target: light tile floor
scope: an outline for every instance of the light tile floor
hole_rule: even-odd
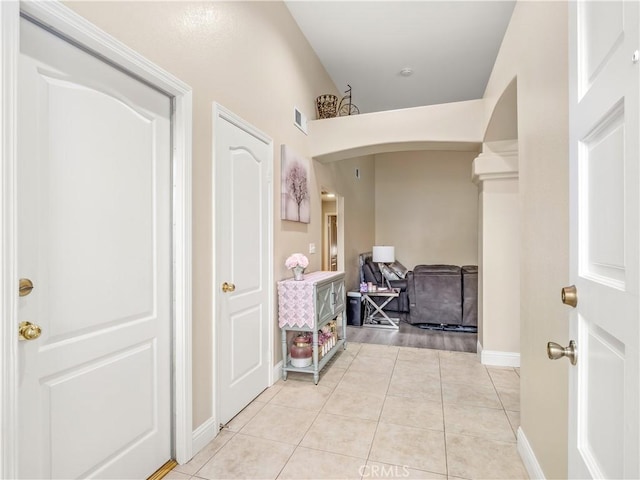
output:
[[[281,380],[264,392],[231,421],[207,447],[186,464],[178,466],[165,479],[365,479],[388,478],[433,479],[528,479],[516,448],[516,431],[519,424],[519,369],[486,367],[480,364],[475,354],[383,345],[350,343],[323,369],[318,386],[313,385],[313,375],[290,373],[287,382]]]

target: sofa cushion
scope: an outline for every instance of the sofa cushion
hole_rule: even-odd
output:
[[[379,267],[384,278],[388,280],[389,281],[396,280],[400,280],[400,278],[395,271],[393,271],[390,267],[385,264],[380,264]]]
[[[418,273],[439,274],[453,274],[460,275],[461,267],[453,265],[432,264],[434,265],[417,265],[413,270],[414,274]]]
[[[396,260],[393,263],[389,264],[390,269],[397,275],[399,279],[405,279],[408,272],[408,269],[402,264]]]
[[[376,285],[382,285],[383,281],[382,280],[383,278],[377,263],[367,260],[363,266],[364,280],[366,282],[371,282]]]

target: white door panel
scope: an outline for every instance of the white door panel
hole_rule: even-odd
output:
[[[639,240],[640,206],[640,150],[638,143],[640,100],[638,66],[631,57],[640,44],[638,2],[603,2],[582,1],[570,4],[572,22],[570,35],[571,69],[570,114],[571,149],[571,275],[578,291],[578,305],[571,318],[570,336],[577,341],[578,363],[570,368],[569,443],[569,477],[574,478],[638,478],[640,467],[638,455],[640,364],[639,294],[640,252]]]
[[[271,364],[270,324],[271,320],[270,256],[271,252],[270,226],[271,220],[271,186],[272,142],[227,112],[217,109],[215,120],[215,151],[214,180],[215,190],[216,272],[217,334],[218,408],[219,422],[224,425],[268,386]],[[224,293],[220,288],[223,282],[233,284],[236,290]]]
[[[19,316],[42,327],[41,338],[20,342],[19,361],[20,432],[19,437],[19,474],[21,478],[78,478],[83,477],[144,478],[171,458],[171,347],[170,99],[26,20],[21,20],[21,52],[19,63],[18,270],[21,277],[30,278],[36,286],[31,294],[20,299]]]

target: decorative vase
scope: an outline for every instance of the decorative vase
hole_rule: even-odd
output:
[[[291,365],[295,367],[306,367],[312,364],[312,345],[311,343],[312,339],[308,335],[302,334],[294,337],[290,350]]]
[[[294,276],[294,280],[299,281],[303,280],[304,267],[298,266],[292,268],[293,274]]]

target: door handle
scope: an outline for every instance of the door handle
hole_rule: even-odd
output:
[[[571,340],[568,347],[564,347],[554,342],[548,342],[547,347],[547,352],[549,359],[555,360],[559,359],[563,357],[567,357],[570,361],[572,365],[576,365],[577,361],[577,350],[575,341]]]
[[[32,322],[24,321],[19,324],[19,340],[34,340],[40,337],[42,331],[40,326],[30,323]]]
[[[225,293],[233,292],[235,289],[235,285],[232,283],[224,282],[222,285],[222,291]]]
[[[574,308],[576,307],[578,302],[577,289],[574,285],[562,288],[561,296],[563,304],[568,305]]]

